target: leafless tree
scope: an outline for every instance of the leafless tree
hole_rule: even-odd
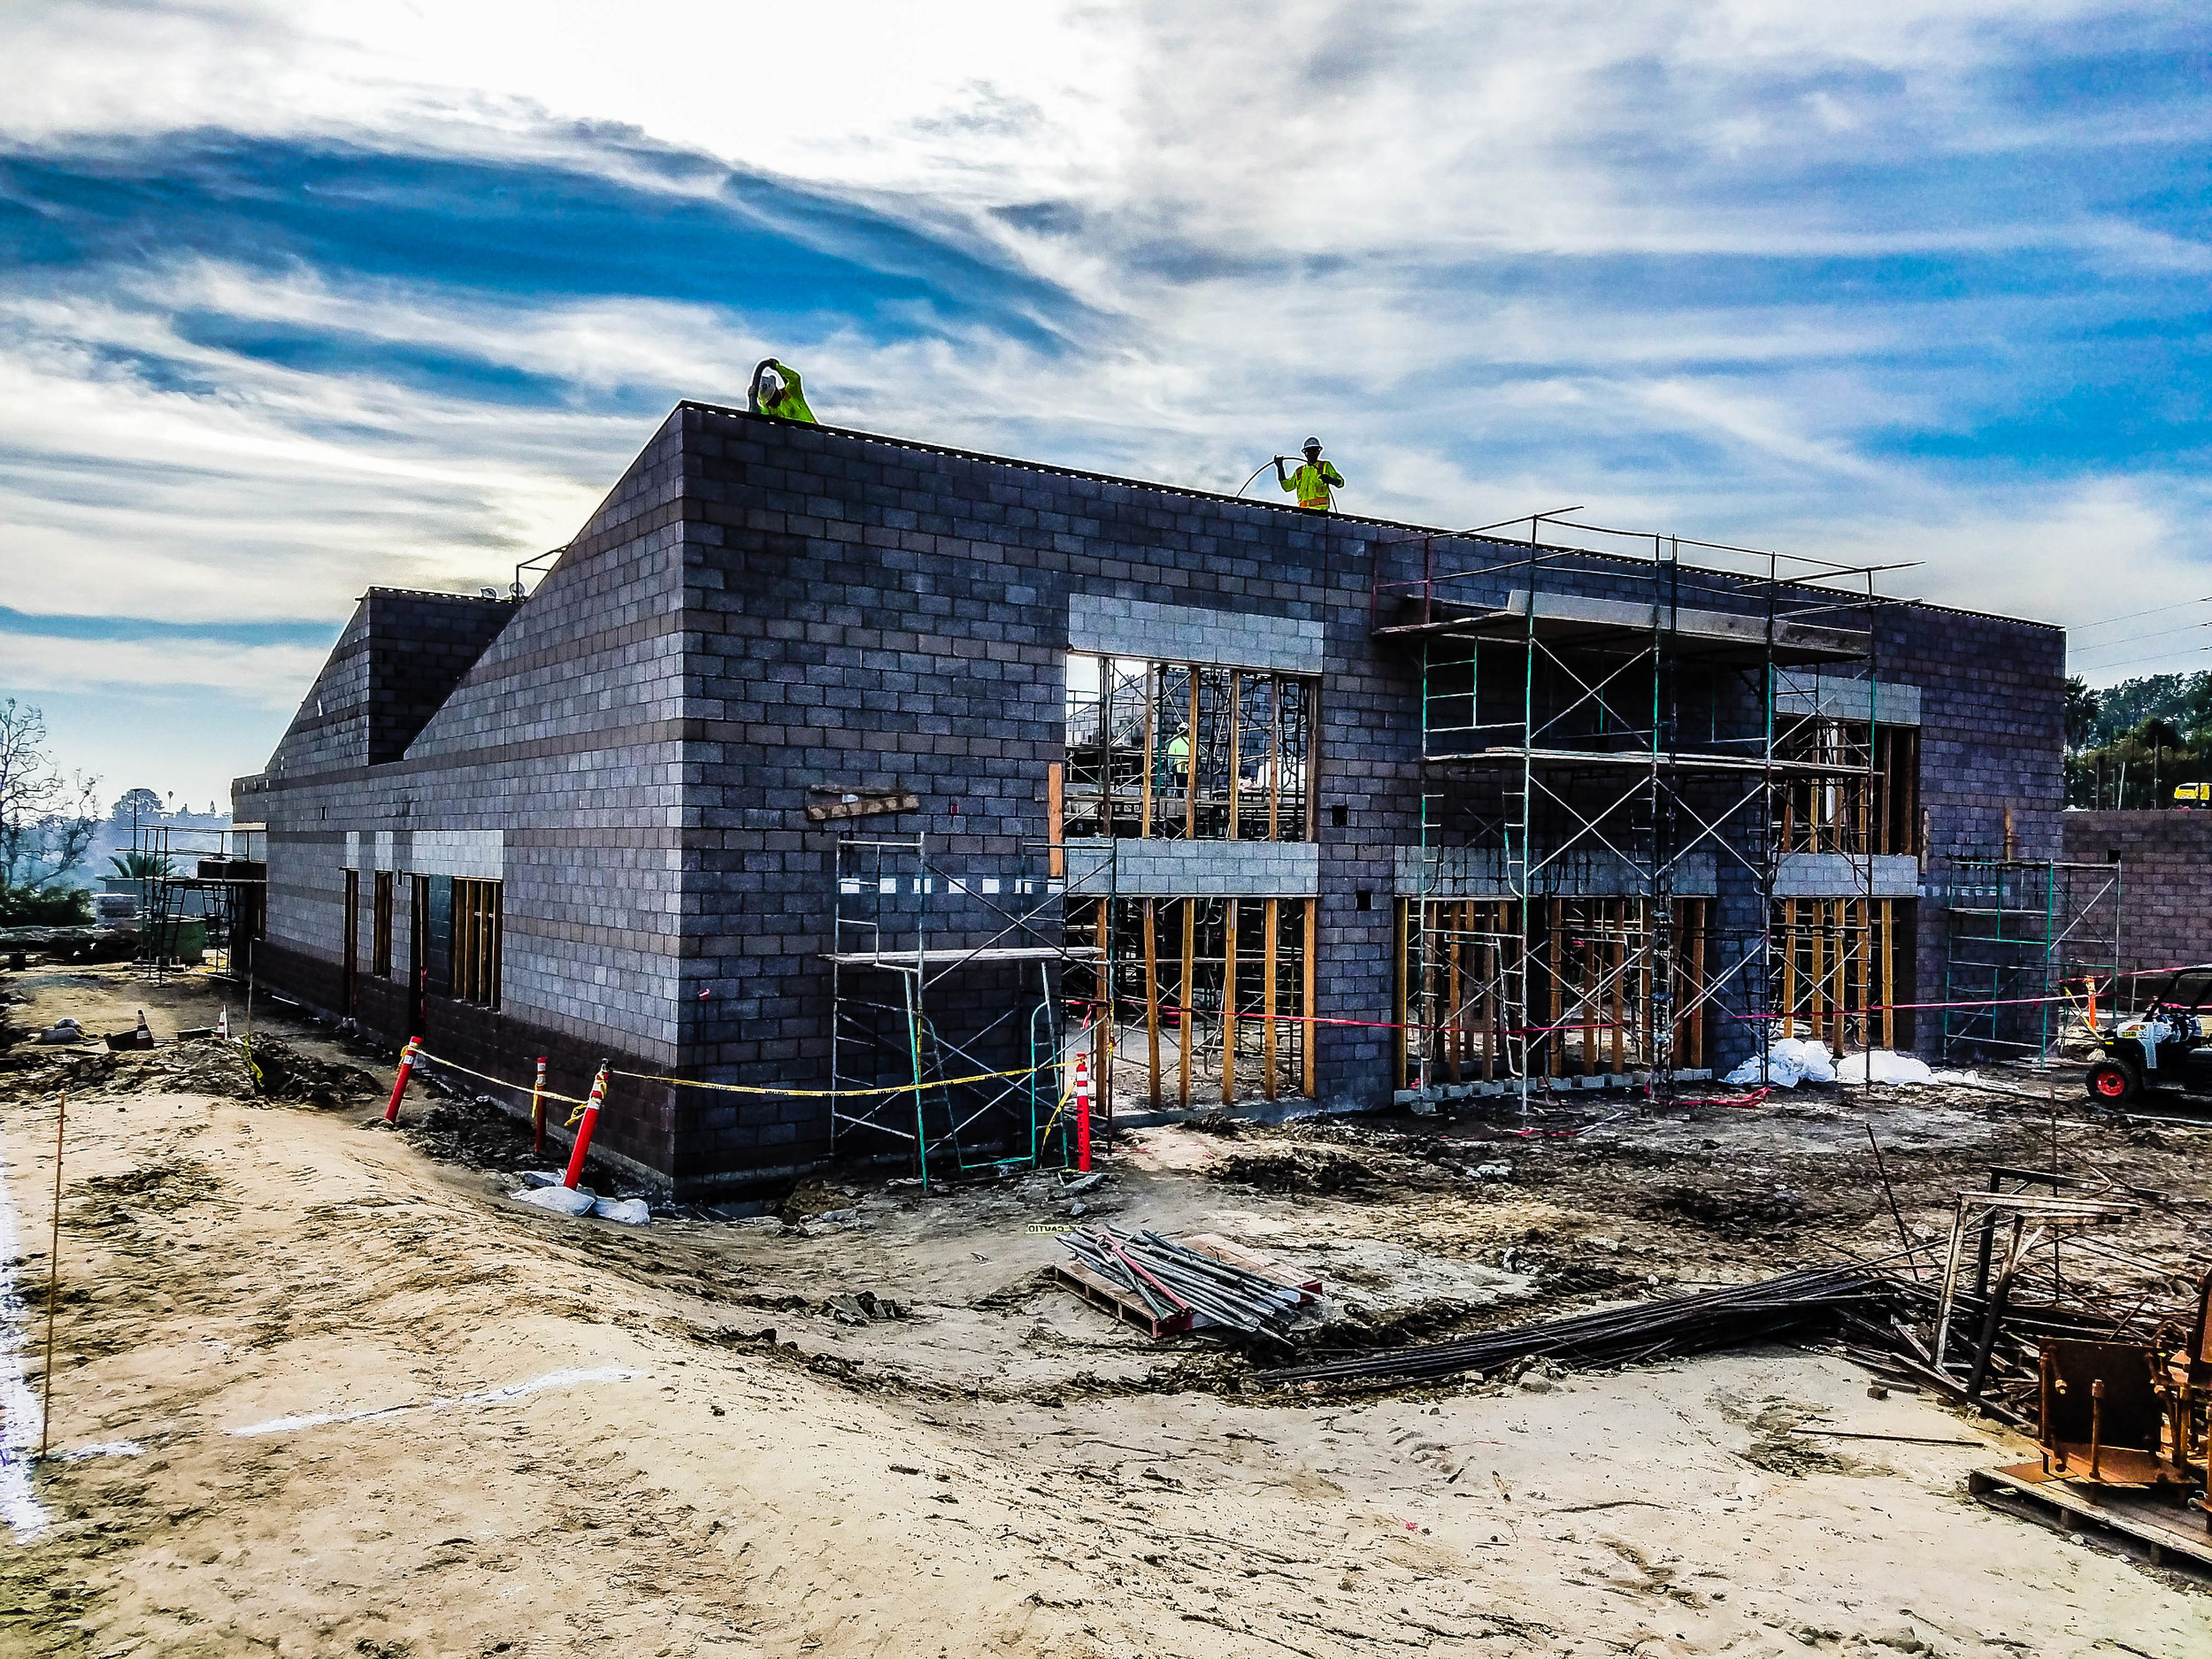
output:
[[[81,864],[95,833],[99,808],[98,780],[81,772],[64,776],[46,751],[48,735],[42,710],[9,699],[0,705],[0,887],[39,892],[57,886]]]

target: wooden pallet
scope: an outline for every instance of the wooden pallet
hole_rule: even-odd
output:
[[[2195,1509],[2185,1509],[2134,1488],[2093,1486],[2047,1472],[2039,1462],[1970,1472],[1969,1490],[1985,1502],[2070,1532],[2094,1530],[2121,1535],[2147,1548],[2152,1565],[2168,1565],[2175,1557],[2212,1572],[2212,1516]]]
[[[1063,1283],[1087,1300],[1158,1339],[1186,1333],[1193,1328],[1193,1316],[1187,1310],[1164,1319],[1155,1317],[1148,1307],[1133,1293],[1080,1262],[1064,1257],[1052,1270]],[[1261,1276],[1300,1293],[1302,1301],[1311,1302],[1322,1285],[1318,1279],[1302,1279],[1283,1266],[1217,1234],[1176,1236],[1174,1241],[1200,1254]]]

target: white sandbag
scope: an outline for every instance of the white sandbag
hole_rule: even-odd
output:
[[[596,1202],[591,1194],[562,1185],[521,1190],[510,1194],[516,1202],[559,1214],[579,1217],[592,1210]]]
[[[1755,1087],[1763,1084],[1791,1089],[1802,1081],[1833,1082],[1836,1077],[1833,1062],[1824,1044],[1810,1040],[1779,1038],[1771,1042],[1763,1074],[1760,1056],[1753,1056],[1727,1074],[1723,1082],[1728,1087]]]
[[[1937,1074],[1924,1062],[1911,1055],[1884,1049],[1847,1056],[1837,1066],[1838,1079],[1842,1082],[1915,1086],[1935,1082]]]
[[[627,1225],[644,1225],[650,1220],[648,1204],[641,1199],[619,1200],[601,1198],[593,1205],[591,1213],[596,1217]]]

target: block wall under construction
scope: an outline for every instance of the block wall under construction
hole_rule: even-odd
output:
[[[820,1094],[711,1093],[687,1080],[827,1092],[833,1081],[839,836],[861,826],[926,844],[932,940],[987,943],[1005,913],[980,902],[985,881],[1071,883],[1024,923],[1056,956],[1050,1000],[1110,1034],[1116,1112],[1180,1108],[1187,1018],[1192,1107],[1277,1097],[1348,1109],[1386,1104],[1404,1085],[1405,901],[1421,899],[1426,798],[1419,663],[1375,629],[1374,568],[1430,532],[682,405],[524,601],[446,599],[479,619],[460,671],[394,759],[370,740],[374,699],[328,672],[264,772],[237,785],[237,815],[269,826],[269,982],[395,1042],[413,1032],[477,1071],[525,1080],[541,1054],[570,1093],[607,1056],[624,1072],[600,1133],[610,1148],[656,1179],[693,1191],[810,1166],[832,1152],[832,1112]],[[1892,928],[1924,987],[1941,958],[1912,896],[1953,847],[1984,846],[2008,809],[2017,847],[2057,849],[2062,636],[2039,625],[1887,602],[1871,618],[1889,745],[1910,741],[1916,808],[1904,889],[1883,893],[1874,921],[1825,913],[1821,926]],[[1744,970],[1728,952],[1751,928],[1721,844],[1686,846],[1667,935],[1708,976]],[[1602,974],[1613,938],[1655,923],[1594,848],[1561,901],[1562,974]],[[1647,552],[1548,560],[1542,592],[1630,603],[1650,582]],[[356,627],[397,643],[444,613],[371,596]],[[1745,1050],[1747,1034],[1712,1013],[1692,1039],[1709,1070]],[[993,997],[944,983],[944,1031],[995,1019]],[[1081,861],[1110,841],[1115,872],[1103,926]],[[1612,1030],[1561,1046],[1563,1072],[1611,1059]],[[1834,898],[1806,841],[1795,903]],[[1501,562],[1525,556],[1509,534],[1454,540]],[[1479,887],[1431,897],[1479,909]]]

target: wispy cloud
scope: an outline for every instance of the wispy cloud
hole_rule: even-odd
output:
[[[829,419],[1220,488],[1315,429],[1353,476],[1350,506],[1448,525],[1579,500],[1600,519],[1816,551],[1924,558],[1912,580],[1932,598],[2084,620],[2112,585],[2203,587],[2208,302],[2211,23],[2178,7],[2084,0],[1889,0],[1823,9],[1763,0],[1448,4],[1443,0],[984,4],[948,12],[871,0],[769,13],[670,0],[648,32],[618,14],[472,0],[427,11],[234,0],[164,6],[65,0],[0,14],[0,526],[7,561],[0,677],[64,698],[152,688],[152,655],[228,707],[287,708],[308,638],[239,640],[225,628],[332,628],[368,582],[471,588],[568,534],[677,396],[736,398],[759,355],[793,355]],[[159,618],[198,634],[65,636],[67,618]]]

